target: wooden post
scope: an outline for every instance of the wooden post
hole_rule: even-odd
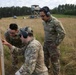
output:
[[[0,58],[0,75],[2,75],[1,64],[1,55]]]
[[[1,35],[0,37],[0,75],[5,75],[4,66],[4,57],[3,46],[1,40]]]

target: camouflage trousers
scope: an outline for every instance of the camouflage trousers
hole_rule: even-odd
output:
[[[18,58],[16,53],[12,53],[11,55],[12,61],[12,66],[13,70],[17,70],[19,68],[17,66],[18,62]]]
[[[47,71],[40,73],[35,73],[35,72],[31,75],[48,75],[48,71]]]
[[[60,60],[59,62],[60,53],[58,49],[57,50],[57,46],[50,41],[46,42],[44,42],[43,51],[44,49],[44,58],[45,64],[47,67],[49,72],[50,63],[50,61],[53,69],[52,70],[54,75],[59,75],[60,69]]]

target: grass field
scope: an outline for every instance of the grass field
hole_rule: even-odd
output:
[[[61,15],[53,15],[55,16],[61,21],[66,31],[66,36],[62,43],[61,43],[60,47],[61,55],[60,59],[61,63],[61,75],[76,75],[76,17],[74,16],[66,16],[65,18],[63,14],[63,16]],[[14,23],[18,24],[19,27],[29,26],[33,28],[32,29],[34,30],[34,35],[41,43],[43,46],[44,38],[44,32],[43,28],[42,21],[40,18],[36,19],[28,19],[30,18],[23,19],[23,17],[19,17],[16,19],[14,19],[10,17],[11,18],[4,18],[0,19],[0,29],[2,34],[2,38],[4,38],[4,32],[7,30],[10,23]],[[6,75],[8,75],[9,72],[12,73],[11,65],[11,59],[10,55],[9,50],[6,46],[4,46],[5,58],[5,69]],[[12,75],[14,74],[10,74]]]

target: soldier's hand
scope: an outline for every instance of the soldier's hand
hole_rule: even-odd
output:
[[[20,75],[20,72],[18,71],[14,74],[16,75]]]
[[[2,40],[2,43],[7,46],[11,49],[12,47],[12,45],[5,40]]]
[[[2,43],[5,45],[9,44],[8,43],[7,41],[2,39]]]

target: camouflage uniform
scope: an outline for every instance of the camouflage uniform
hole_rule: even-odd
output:
[[[60,64],[59,60],[60,52],[57,47],[62,41],[64,39],[65,35],[65,31],[62,25],[55,17],[51,16],[50,20],[47,22],[43,22],[44,29],[45,33],[45,36],[44,41],[45,39],[43,50],[44,50],[45,62],[46,65],[49,70],[49,59],[51,62],[53,67],[53,71],[54,75],[59,75],[60,68]]]
[[[9,31],[8,29],[5,33],[5,37],[6,41],[15,46],[19,48],[23,47],[24,45],[21,40],[19,34],[20,34],[20,30],[15,36],[15,37],[10,36]],[[18,58],[16,53],[13,54],[13,52],[11,56],[12,56],[12,65],[13,69],[15,69],[18,63]]]
[[[24,45],[21,40],[19,34],[20,34],[20,30],[15,36],[15,37],[10,36],[9,31],[8,29],[5,33],[5,37],[6,41],[15,46],[19,48],[23,47]]]
[[[14,47],[12,47],[12,51],[15,52],[19,53],[20,56],[20,52],[22,55],[24,53],[25,61],[24,63],[19,70],[20,75],[48,75],[47,67],[45,66],[44,61],[44,56],[43,49],[41,45],[37,40],[33,39],[30,41],[29,42],[27,45],[26,47],[25,45],[25,47],[21,49]],[[22,51],[23,53],[21,53]]]

